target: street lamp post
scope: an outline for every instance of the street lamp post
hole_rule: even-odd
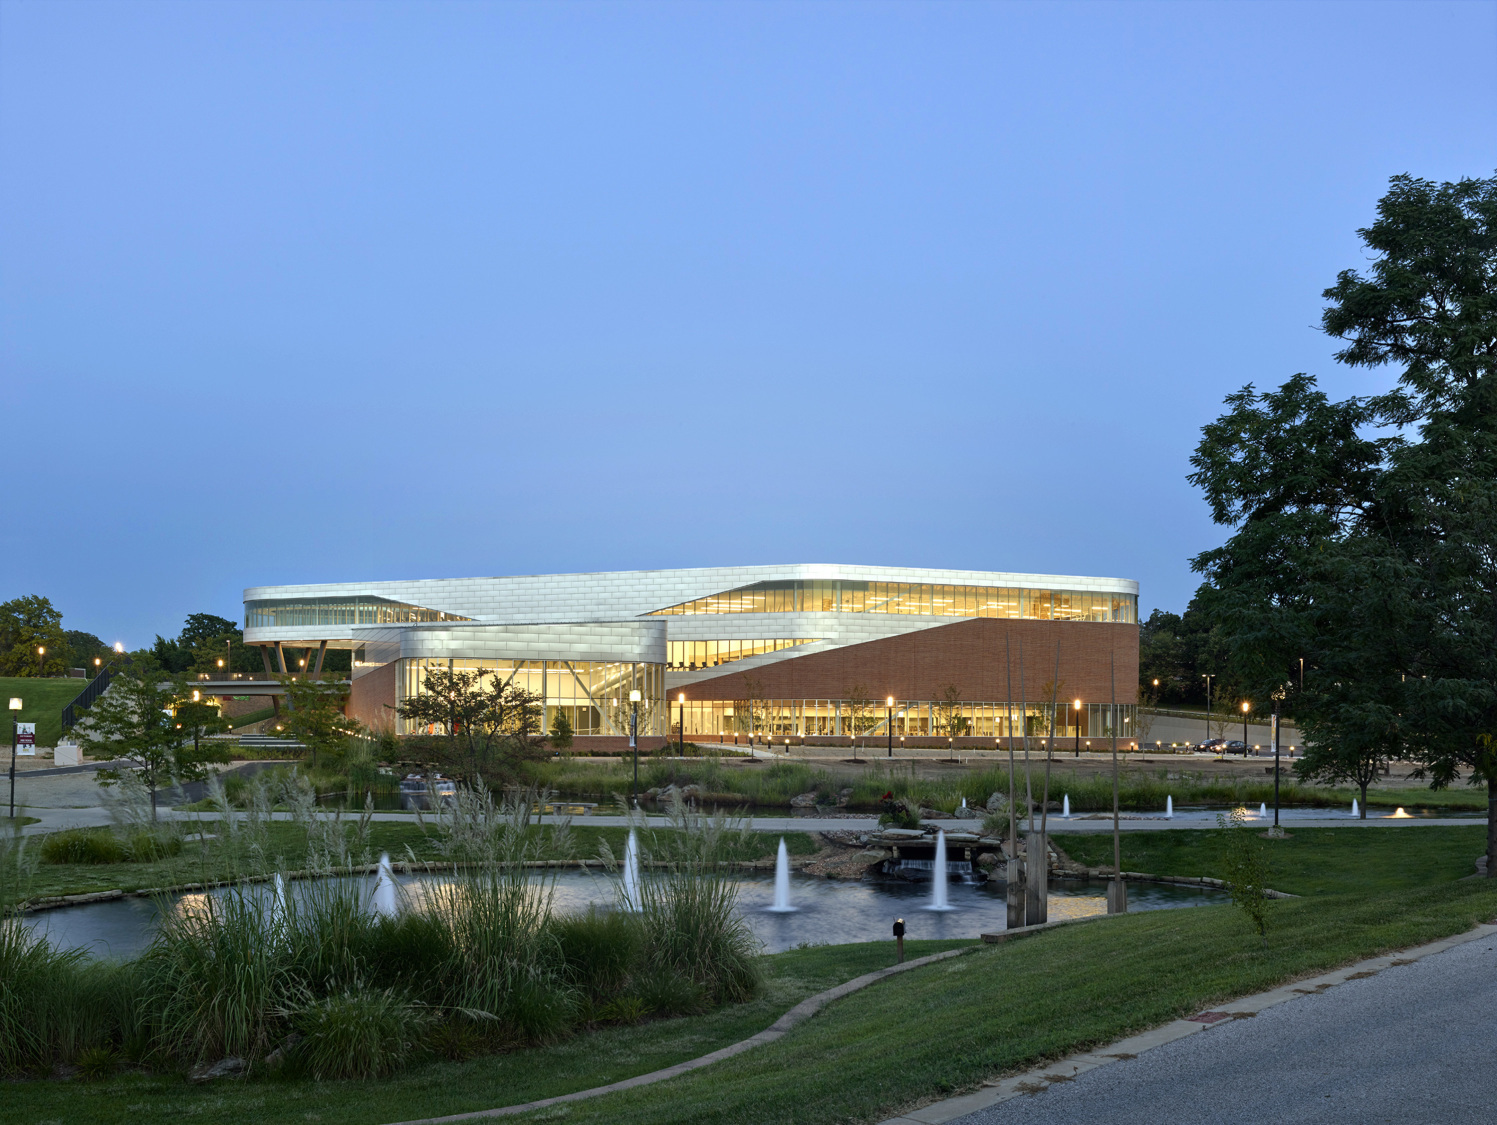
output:
[[[684,757],[684,709],[685,697],[684,693],[678,693],[678,710],[680,726],[678,742],[678,755]]]
[[[10,697],[9,706],[12,716],[12,731],[11,754],[9,773],[9,787],[10,791],[9,802],[10,808],[9,815],[12,821],[15,817],[14,808],[15,771],[18,744],[18,721],[17,717],[23,705],[22,699],[18,697]]]
[[[44,662],[45,646],[38,646],[37,650],[38,660],[38,677],[42,677],[44,672]]]
[[[642,697],[639,690],[635,689],[630,692],[631,711],[630,726],[630,745],[633,752],[633,794],[637,802],[638,786],[638,766],[639,762],[637,734],[637,719],[638,703]]]
[[[1247,756],[1248,750],[1248,717],[1250,710],[1250,701],[1243,701],[1241,707],[1243,714],[1243,750],[1244,756]]]
[[[893,697],[889,695],[886,699],[887,750],[887,758],[892,758],[892,716]]]
[[[1075,723],[1074,727],[1075,733],[1074,737],[1075,739],[1073,757],[1079,758],[1080,740],[1080,719],[1081,701],[1077,698],[1073,703]]]
[[[1210,742],[1211,693],[1211,680],[1215,674],[1203,674],[1203,677],[1206,681],[1206,703],[1205,718],[1207,738],[1205,741]]]

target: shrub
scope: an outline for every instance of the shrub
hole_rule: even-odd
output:
[[[411,1004],[407,998],[393,990],[355,989],[307,1003],[294,1013],[293,1022],[304,1037],[294,1050],[295,1064],[315,1079],[368,1079],[388,1074],[405,1062],[417,1049],[417,1044],[431,1020],[430,1013]]]
[[[17,1076],[30,1072],[44,1072],[93,1048],[108,1048],[129,1006],[131,979],[130,967],[90,960],[79,950],[62,951],[17,923],[0,920],[0,1074]]]
[[[112,1048],[105,1046],[92,1046],[81,1050],[73,1061],[79,1073],[85,1078],[95,1080],[104,1078],[113,1073],[117,1065],[117,1055]]]
[[[41,853],[43,861],[52,864],[111,864],[127,862],[131,859],[131,852],[110,829],[73,829],[49,834],[42,840]]]
[[[583,914],[554,917],[551,922],[551,932],[555,936],[569,979],[590,998],[610,997],[624,986],[642,951],[643,936],[637,916],[619,911],[602,911],[593,909]]]

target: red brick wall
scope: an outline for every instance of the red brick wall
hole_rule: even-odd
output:
[[[398,664],[393,661],[352,681],[345,713],[373,731],[394,730],[396,717],[392,709],[396,703],[396,675]]]
[[[1115,659],[1117,703],[1129,704],[1137,702],[1139,629],[1135,624],[1039,621],[976,618],[825,652],[792,657],[748,674],[760,679],[765,699],[846,699],[852,685],[861,683],[873,699],[930,700],[940,698],[948,685],[955,684],[966,701],[1007,701],[1010,664],[1014,699],[1037,700],[1054,674],[1057,644],[1060,652],[1061,695],[1091,704],[1110,701],[1110,669]],[[693,701],[745,699],[743,672],[733,672],[677,689]],[[1024,669],[1022,688],[1020,669],[1021,643]]]

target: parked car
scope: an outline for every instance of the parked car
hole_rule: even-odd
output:
[[[1247,750],[1246,744],[1240,740],[1231,740],[1224,743],[1223,752],[1235,754],[1239,753],[1245,754]]]
[[[1226,744],[1226,739],[1211,739],[1195,745],[1193,749],[1198,752],[1214,752],[1221,753]]]

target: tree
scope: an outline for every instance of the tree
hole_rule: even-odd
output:
[[[846,717],[844,726],[853,739],[856,748],[856,740],[863,737],[878,724],[877,703],[870,697],[867,686],[859,681],[846,689],[843,704]]]
[[[565,752],[572,748],[574,736],[573,728],[565,709],[559,707],[554,710],[549,737],[549,743],[556,751]]]
[[[109,663],[115,655],[110,647],[94,634],[80,630],[66,630],[63,635],[71,663],[70,667],[83,667],[90,678],[98,673],[104,665]],[[99,660],[99,665],[94,664],[95,659]]]
[[[1205,429],[1192,464],[1217,521],[1236,527],[1226,545],[1193,561],[1208,580],[1201,593],[1229,639],[1232,672],[1260,698],[1287,679],[1300,658],[1305,659],[1305,687],[1295,702],[1297,718],[1315,752],[1340,754],[1340,770],[1382,755],[1403,754],[1436,789],[1464,778],[1488,790],[1488,874],[1497,877],[1497,766],[1481,738],[1497,730],[1497,178],[1439,184],[1400,175],[1378,206],[1378,219],[1359,233],[1374,257],[1369,277],[1345,270],[1330,290],[1322,327],[1348,345],[1336,357],[1351,366],[1399,365],[1398,388],[1384,395],[1330,403],[1305,374],[1261,396],[1249,386],[1227,400],[1232,409]]]
[[[73,731],[80,748],[92,758],[123,759],[133,767],[150,794],[153,822],[157,815],[157,792],[170,783],[198,781],[208,776],[208,763],[227,760],[227,750],[194,742],[190,747],[174,713],[191,699],[184,683],[167,675],[149,654],[136,653],[113,679],[108,690],[88,709],[82,722]],[[121,768],[97,771],[100,784],[109,785],[121,781]]]
[[[768,729],[768,708],[761,679],[745,674],[742,678],[744,689],[744,698],[735,702],[735,716],[741,716],[740,725],[746,720],[748,733],[751,739],[757,733],[761,734],[767,744],[770,736]]]
[[[965,717],[961,689],[955,684],[950,684],[944,689],[942,697],[935,702],[938,730],[952,738],[965,736],[970,727],[970,721]]]
[[[0,675],[21,677],[54,676],[66,675],[71,656],[61,624],[62,615],[47,598],[37,595],[27,595],[0,604]],[[39,656],[38,647],[46,650]]]
[[[319,753],[335,756],[342,751],[348,737],[360,732],[358,721],[346,717],[343,709],[348,694],[344,685],[281,675],[276,677],[285,689],[288,706],[282,715],[279,724],[285,733],[299,741],[309,749],[312,769],[317,767]]]
[[[449,760],[465,763],[471,779],[484,774],[499,756],[511,758],[535,754],[543,738],[541,698],[486,669],[469,671],[431,666],[424,671],[420,692],[396,707],[397,715],[418,725],[441,728],[446,737]]]
[[[176,705],[175,712],[176,725],[183,735],[192,739],[194,757],[200,757],[202,752],[202,739],[210,735],[227,732],[232,725],[223,717],[220,707],[202,700],[197,690],[188,690],[183,700]]]

